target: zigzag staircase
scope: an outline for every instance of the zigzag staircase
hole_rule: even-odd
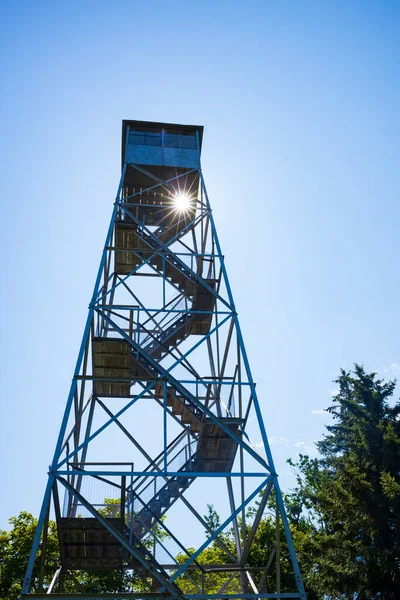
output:
[[[162,524],[161,518],[184,493],[196,478],[196,471],[230,471],[238,444],[205,413],[202,404],[159,363],[191,335],[204,335],[210,331],[215,301],[216,280],[202,278],[167,247],[191,228],[187,218],[182,219],[171,228],[162,225],[154,232],[148,231],[128,209],[122,218],[117,219],[115,226],[115,273],[119,276],[131,275],[145,260],[157,274],[164,277],[180,294],[188,308],[178,313],[155,334],[145,331],[140,344],[128,337],[111,337],[110,332],[118,328],[114,322],[112,313],[100,307],[96,310],[102,319],[104,333],[92,339],[94,392],[99,397],[128,397],[132,383],[141,381],[144,386],[157,380],[152,392],[159,401],[163,396],[163,385],[160,380],[168,382],[166,399],[167,409],[186,428],[167,449],[167,463],[169,471],[183,474],[166,477],[151,477],[152,472],[160,469],[164,457],[163,453],[149,465],[146,475],[136,479],[127,490],[123,502],[130,503],[134,511],[126,511],[122,523],[117,508],[108,515],[109,519],[148,563],[148,570],[124,549],[93,519],[61,519],[60,540],[64,549],[64,564],[69,568],[104,568],[109,565],[132,568],[144,579],[150,581],[151,591],[159,588],[161,579],[168,583],[169,575],[156,560],[146,545],[146,540],[157,536],[156,526]],[[241,420],[219,417],[229,429],[240,435]],[[136,213],[143,219],[147,212],[143,209]],[[158,577],[151,573],[152,568],[156,569]]]
[[[134,516],[127,525],[127,534],[140,546],[149,534],[154,534],[154,527],[168,510],[184,493],[196,477],[196,472],[226,472],[231,469],[237,448],[237,442],[205,412],[202,404],[159,363],[164,357],[191,335],[204,335],[210,331],[215,301],[217,281],[201,277],[167,247],[190,228],[186,218],[171,231],[161,226],[154,232],[147,231],[133,214],[127,210],[124,219],[118,218],[115,227],[115,273],[120,276],[130,275],[146,261],[156,273],[166,278],[192,306],[177,315],[156,335],[146,334],[140,344],[133,339],[97,336],[93,338],[93,373],[96,378],[93,391],[99,396],[128,397],[130,385],[136,381],[150,383],[161,380],[168,382],[166,402],[169,412],[185,426],[182,438],[185,442],[178,452],[175,442],[168,450],[168,471],[192,472],[193,476],[173,476],[166,479],[159,477],[154,478],[156,485],[148,476],[139,478],[128,491],[134,498]],[[241,419],[220,416],[219,420],[236,435],[240,436]],[[112,315],[99,307],[98,312],[107,324],[107,331],[118,329]],[[160,400],[163,396],[163,383],[153,385],[152,393]],[[162,454],[152,463],[157,467],[157,462],[163,458]],[[130,380],[122,384],[121,379]]]

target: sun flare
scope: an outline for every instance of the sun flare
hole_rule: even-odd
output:
[[[187,193],[183,192],[179,192],[175,194],[174,199],[175,209],[180,212],[183,212],[189,209],[191,205],[190,198],[190,197]]]

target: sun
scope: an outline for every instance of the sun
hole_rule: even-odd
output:
[[[174,195],[173,199],[175,207],[176,210],[180,212],[184,212],[188,210],[191,206],[190,197],[187,193],[183,192],[179,192]]]

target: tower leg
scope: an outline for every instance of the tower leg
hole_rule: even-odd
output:
[[[43,501],[35,534],[30,555],[22,588],[22,594],[26,594],[29,593],[33,573],[34,565],[40,542],[44,525],[50,504],[52,487],[55,479],[54,475],[50,474],[48,480]]]
[[[289,525],[284,507],[283,501],[279,485],[277,479],[276,474],[274,484],[276,494],[277,502],[279,509],[284,529],[286,535],[289,552],[293,568],[296,584],[301,600],[306,600],[306,595],[302,578],[297,560],[296,554],[293,543]]]
[[[51,582],[47,593],[49,594],[52,593],[55,587],[59,577],[62,570],[62,567],[60,566],[55,573]]]
[[[46,555],[46,551],[48,531],[49,520],[50,506],[50,502],[49,502],[44,523],[42,538],[42,542],[40,558],[39,579],[39,586],[38,584],[39,591],[43,591],[43,584],[44,574]]]
[[[281,588],[281,583],[280,562],[280,533],[279,529],[280,517],[278,503],[276,503],[276,590],[279,595]]]

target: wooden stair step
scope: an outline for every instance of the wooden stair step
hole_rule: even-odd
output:
[[[175,414],[182,415],[183,411],[184,411],[184,407],[178,400],[174,398],[173,403],[173,413]]]

